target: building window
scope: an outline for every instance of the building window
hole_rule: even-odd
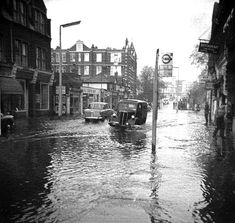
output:
[[[4,61],[5,59],[3,47],[3,38],[0,34],[0,61]]]
[[[39,109],[48,109],[49,107],[49,85],[45,83],[38,83],[36,86],[36,108]]]
[[[81,53],[78,53],[78,62],[81,62]]]
[[[49,88],[48,84],[41,84],[41,109],[48,109],[49,105]]]
[[[55,66],[55,72],[59,72],[59,66]]]
[[[36,67],[42,70],[46,70],[46,54],[44,49],[40,48],[37,47],[36,50]]]
[[[51,53],[51,63],[54,63],[55,61],[54,55],[55,54]]]
[[[70,62],[75,62],[75,53],[73,52],[71,53],[70,54]]]
[[[81,66],[78,66],[78,74],[80,77],[81,73]]]
[[[66,53],[64,51],[62,54],[62,62],[66,62]]]
[[[111,53],[111,62],[115,64],[115,65],[119,63],[121,63],[121,53],[119,52],[113,52],[115,53]]]
[[[28,47],[26,43],[22,43],[22,66],[28,66]]]
[[[102,53],[97,53],[96,56],[96,62],[102,62]]]
[[[35,29],[39,32],[43,34],[45,34],[45,23],[46,19],[45,15],[44,15],[40,12],[37,10],[35,10]]]
[[[89,62],[89,53],[84,53],[84,60],[85,62]]]
[[[24,43],[18,40],[15,40],[15,48],[14,46],[15,54],[15,63],[18,65],[26,67],[28,66],[28,47],[27,43]]]
[[[21,24],[26,26],[26,7],[24,2],[17,0],[13,0],[13,13],[14,21],[15,21]]]
[[[65,73],[66,71],[66,66],[62,66],[62,73]]]
[[[121,72],[121,66],[111,66],[110,76],[117,76],[115,75],[121,76],[122,75]]]
[[[102,66],[96,66],[96,75],[102,72]]]
[[[58,53],[56,53],[56,62],[58,62],[59,64],[60,60],[60,54]]]
[[[89,66],[85,66],[84,69],[84,75],[89,75]]]

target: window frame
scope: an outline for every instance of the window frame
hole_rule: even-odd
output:
[[[18,39],[15,39],[14,42],[14,59],[16,64],[24,67],[28,67],[29,63],[29,59],[28,44],[27,42],[24,42]],[[25,46],[24,51],[23,53],[23,46]]]
[[[13,0],[13,17],[14,21],[23,25],[26,26],[27,12],[27,10],[25,2],[24,2],[20,0]]]
[[[40,82],[40,110],[49,110],[49,84],[48,83]],[[42,98],[43,100],[42,93],[42,87],[43,85],[47,87],[47,108],[42,108]]]
[[[89,62],[90,57],[89,59],[89,53],[87,52],[88,53],[84,53],[84,62]]]
[[[96,62],[102,62],[102,53],[96,53]]]
[[[36,68],[40,69],[41,70],[46,70],[46,50],[40,47],[36,47]]]
[[[89,76],[89,66],[87,65],[85,66],[84,67],[84,74],[85,76]]]

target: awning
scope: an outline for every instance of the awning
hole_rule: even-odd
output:
[[[0,86],[1,94],[23,94],[23,90],[21,85],[17,80],[10,77],[0,77]]]

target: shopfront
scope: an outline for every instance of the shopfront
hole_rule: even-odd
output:
[[[87,87],[83,86],[82,89],[82,97],[83,105],[83,109],[88,108],[89,104],[93,102],[96,102],[101,101],[101,94],[102,94],[100,89],[93,88],[91,87]]]
[[[4,114],[11,114],[15,115],[17,111],[18,112],[25,109],[26,105],[26,98],[25,100],[26,95],[26,91],[25,82],[20,80],[15,79],[11,77],[2,77],[4,76],[0,77],[1,100],[1,113]]]

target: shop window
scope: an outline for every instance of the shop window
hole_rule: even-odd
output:
[[[41,84],[41,109],[48,109],[49,105],[49,88],[48,84]]]
[[[15,63],[18,65],[26,67],[28,66],[28,44],[20,41],[21,40],[15,40],[14,50],[15,54]]]
[[[2,95],[1,100],[1,105],[2,113],[5,114],[9,113],[14,115],[15,112],[18,111],[26,109],[26,103],[25,105],[26,97],[26,88],[25,81],[23,80],[17,80],[19,81],[21,85],[23,90],[23,94],[7,94]]]
[[[36,108],[39,109],[48,109],[49,107],[49,85],[44,83],[41,83],[36,85]]]

